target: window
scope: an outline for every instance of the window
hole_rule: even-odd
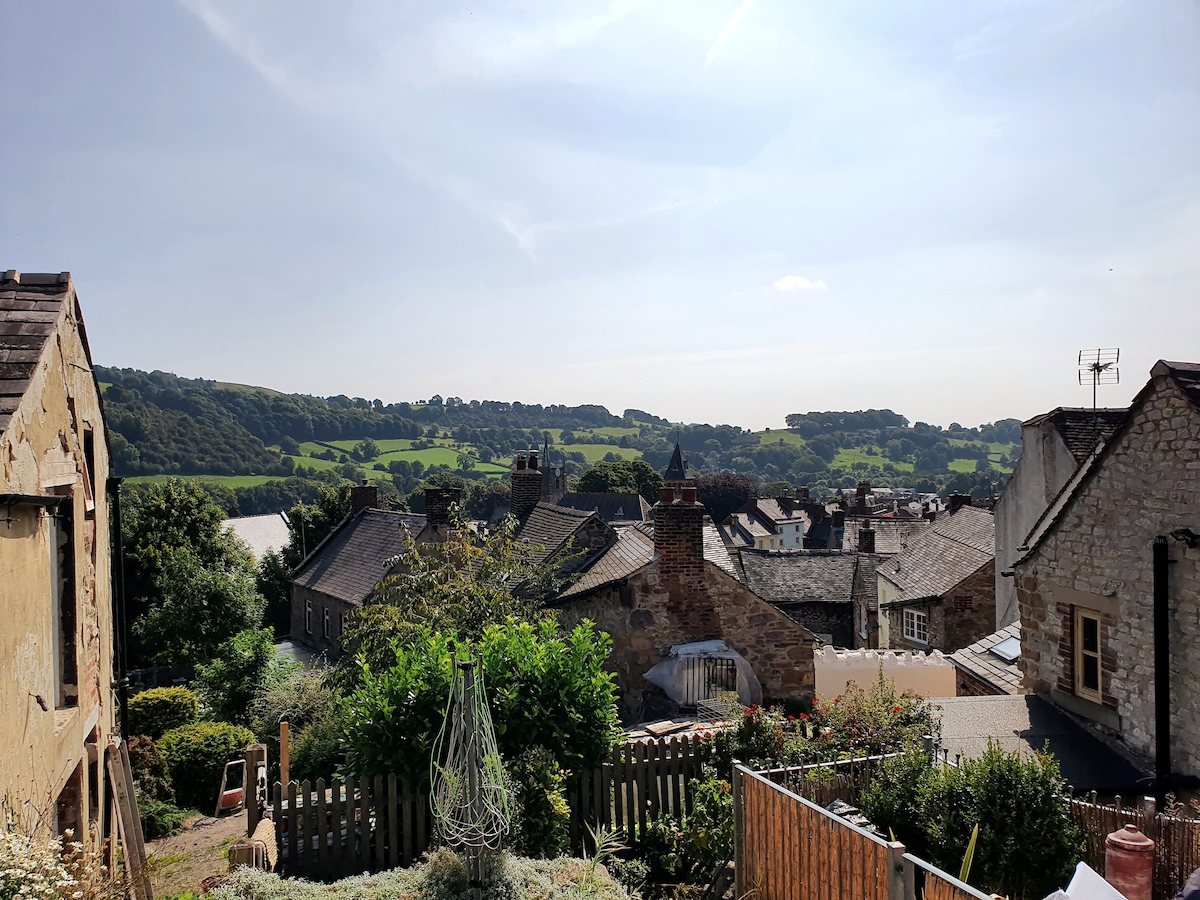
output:
[[[928,643],[928,616],[926,612],[917,610],[905,609],[903,613],[903,638],[924,644]]]
[[[1077,607],[1075,611],[1074,634],[1075,655],[1074,660],[1074,678],[1076,695],[1098,703],[1102,701],[1101,684],[1100,633],[1100,614],[1092,610]]]
[[[53,616],[55,683],[55,706],[60,709],[78,707],[78,673],[76,637],[77,627],[74,522],[72,497],[68,488],[56,510],[48,517],[51,587],[55,601]]]
[[[346,630],[347,622],[347,613],[343,612],[340,617],[340,629],[339,634],[344,634]]]
[[[312,625],[311,621],[312,617],[312,605],[311,600],[305,600],[305,616],[304,625],[306,633],[312,634]]]
[[[328,607],[323,607],[323,636],[327,638],[330,636],[330,615]]]

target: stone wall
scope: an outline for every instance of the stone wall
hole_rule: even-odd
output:
[[[99,810],[91,804],[105,797],[103,765],[89,765],[88,744],[94,744],[101,755],[115,729],[115,705],[112,687],[113,647],[109,513],[106,490],[110,464],[100,403],[72,292],[60,311],[56,330],[40,353],[38,365],[18,407],[0,439],[0,494],[55,495],[65,497],[57,511],[31,505],[0,505],[0,605],[4,618],[0,631],[0,788],[14,811],[32,824],[84,827],[99,822]],[[60,576],[75,598],[66,619],[55,602],[50,543],[53,524],[59,531]],[[74,678],[68,685],[56,672],[59,647],[73,647]]]
[[[828,643],[837,648],[851,648],[855,646],[855,607],[853,602],[848,601],[844,603],[826,602],[818,602],[791,604],[777,607],[815,635],[828,636]]]
[[[1154,700],[1152,540],[1182,527],[1200,531],[1200,414],[1171,378],[1156,373],[1098,467],[1086,478],[1064,515],[1027,560],[1016,566],[1016,586],[1022,625],[1022,664],[1025,686],[1109,728],[1135,753],[1148,759],[1154,754]],[[1200,552],[1171,541],[1170,594],[1171,614],[1172,746],[1176,770],[1200,775]],[[1072,640],[1073,609],[1081,606],[1101,613],[1102,705],[1074,696]]]
[[[660,690],[643,679],[643,674],[666,657],[672,645],[720,638],[747,660],[761,683],[765,698],[775,701],[790,700],[810,704],[815,685],[812,635],[713,564],[705,564],[700,578],[689,581],[689,589],[680,590],[678,577],[663,580],[658,563],[653,563],[625,579],[604,586],[565,605],[559,617],[567,628],[586,618],[613,637],[614,647],[610,666],[616,673],[621,696],[620,710],[624,721],[637,721],[666,710]]]
[[[293,642],[300,644],[318,653],[325,653],[330,660],[337,660],[342,654],[340,640],[342,615],[350,613],[359,606],[292,583],[291,622],[290,637]],[[311,603],[311,632],[305,626],[306,602]],[[330,629],[328,638],[324,634],[324,613],[329,611]]]
[[[924,650],[938,649],[946,653],[952,653],[981,639],[994,631],[995,607],[994,580],[995,563],[993,559],[938,598],[915,605],[888,607],[890,647],[899,649]],[[920,609],[928,614],[928,643],[922,644],[905,638],[903,628],[903,608]]]

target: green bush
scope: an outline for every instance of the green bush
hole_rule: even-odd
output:
[[[172,785],[179,805],[198,809],[206,813],[215,808],[222,775],[226,763],[242,757],[247,746],[253,742],[253,735],[248,729],[223,723],[201,722],[182,726],[164,734],[158,745],[167,761]]]
[[[338,770],[344,759],[342,744],[342,721],[337,707],[333,706],[319,713],[296,733],[291,742],[290,755],[290,777],[296,781],[324,779],[329,780]]]
[[[183,810],[171,803],[139,795],[137,802],[144,837],[149,841],[179,833],[186,818],[195,811]]]
[[[509,620],[505,625],[488,625],[473,651],[482,661],[484,685],[502,757],[513,761],[530,745],[548,749],[561,767],[570,770],[600,764],[609,751],[617,731],[614,676],[605,670],[612,640],[587,621],[563,636],[551,619],[532,624]],[[452,633],[436,633],[421,627],[409,643],[394,642],[395,666],[379,673],[363,663],[361,687],[342,702],[347,766],[355,775],[396,774],[416,785],[427,781],[433,742],[443,722],[450,686]]]
[[[156,741],[168,731],[195,722],[198,716],[199,705],[197,694],[184,687],[161,687],[144,691],[129,699],[127,714],[127,736],[144,735]]]
[[[569,846],[570,810],[564,794],[564,774],[551,753],[543,747],[531,747],[505,768],[512,797],[513,828],[508,843],[516,854],[533,858],[553,858],[566,852]]]
[[[862,797],[863,812],[881,829],[889,828],[915,853],[947,871],[958,872],[975,824],[980,827],[970,878],[972,885],[1014,898],[1041,898],[1066,882],[1083,851],[1083,836],[1070,814],[1069,802],[1056,760],[1046,752],[1032,757],[1006,752],[992,742],[981,757],[962,760],[960,767],[933,765],[918,752],[885,762]]]
[[[168,766],[165,758],[153,740],[145,736],[134,736],[128,740],[128,750],[132,774],[137,788],[139,798],[145,798],[163,802],[174,802],[174,792],[171,786]]]
[[[254,628],[240,632],[221,644],[210,662],[197,665],[196,685],[208,715],[215,719],[244,725],[250,723],[252,702],[259,696],[266,693],[274,683],[285,681],[289,672],[298,666],[277,660],[272,630],[265,628]]]
[[[271,782],[279,779],[279,722],[289,722],[291,737],[291,774],[300,780],[331,776],[341,763],[340,738],[340,710],[333,692],[326,684],[328,669],[297,669],[286,673],[282,678],[270,681],[265,691],[256,696],[250,708],[249,726],[259,741],[267,746]]]

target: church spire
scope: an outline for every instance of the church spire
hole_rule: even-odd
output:
[[[675,482],[683,482],[688,480],[688,464],[682,452],[680,445],[677,440],[673,453],[664,476],[664,481],[668,484]]]

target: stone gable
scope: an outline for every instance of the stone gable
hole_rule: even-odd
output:
[[[1154,752],[1154,698],[1152,541],[1179,528],[1200,529],[1200,411],[1161,363],[1111,444],[1086,476],[1059,517],[1029,554],[1014,567],[1022,630],[1022,666],[1025,686],[1100,724],[1136,754],[1150,759]],[[1172,746],[1175,768],[1193,775],[1200,771],[1200,553],[1172,540],[1170,547]],[[1101,703],[1075,696],[1073,614],[1079,607],[1096,611],[1100,620]]]

